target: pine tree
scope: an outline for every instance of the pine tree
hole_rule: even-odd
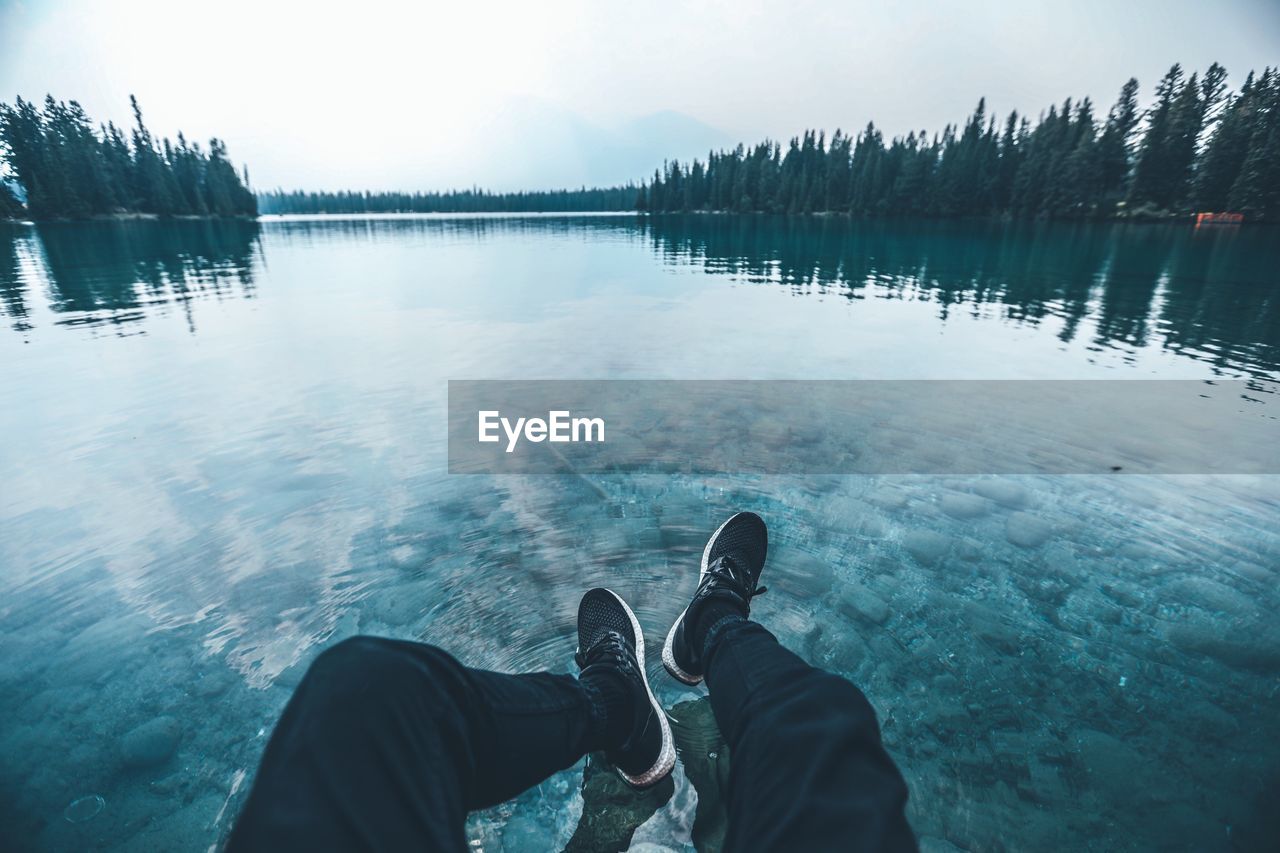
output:
[[[1175,64],[1161,81],[1156,90],[1157,102],[1149,113],[1147,126],[1136,164],[1134,178],[1129,200],[1130,205],[1150,204],[1165,210],[1173,203],[1183,176],[1179,174],[1178,138],[1181,131],[1176,122],[1177,102],[1186,89],[1180,64]]]
[[[27,210],[35,219],[78,218],[121,212],[203,215],[210,211],[205,195],[209,169],[213,168],[220,198],[229,200],[216,211],[220,215],[255,215],[256,199],[225,159],[225,149],[219,142],[216,157],[206,156],[197,144],[189,147],[181,133],[176,147],[167,138],[157,145],[143,121],[136,99],[131,99],[136,122],[129,141],[113,123],[95,129],[79,103],[62,102],[48,96],[41,111],[20,97],[13,108],[0,103],[0,154],[27,197]]]
[[[1272,218],[1280,217],[1280,73],[1272,71],[1260,80],[1255,95],[1259,102],[1251,117],[1252,130],[1249,140],[1248,151],[1230,193],[1229,202],[1231,208],[1257,217]]]
[[[1124,196],[1132,162],[1132,138],[1139,121],[1137,98],[1139,84],[1136,78],[1130,78],[1123,86],[1116,103],[1111,109],[1099,139],[1097,149],[1099,194],[1101,202],[1110,207]]]
[[[1227,100],[1216,121],[1216,128],[1206,144],[1196,176],[1194,194],[1196,209],[1202,211],[1224,211],[1228,209],[1231,192],[1249,154],[1256,121],[1271,83],[1272,72],[1268,68],[1256,82],[1252,73],[1247,77],[1238,94]]]

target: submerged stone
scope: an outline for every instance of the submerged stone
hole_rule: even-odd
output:
[[[1008,508],[1019,509],[1025,507],[1029,502],[1029,497],[1027,491],[1023,486],[1007,480],[995,479],[978,480],[972,487],[974,493]]]
[[[869,538],[876,539],[884,538],[886,534],[886,527],[883,521],[877,516],[868,515],[861,518],[854,527],[854,532],[859,535]]]
[[[991,510],[990,503],[984,498],[973,495],[963,494],[947,494],[939,501],[939,508],[947,515],[958,520],[966,520],[981,517],[988,514]]]
[[[1280,672],[1280,630],[1268,626],[1223,624],[1205,620],[1195,620],[1174,625],[1167,630],[1167,637],[1174,646],[1186,653],[1209,656],[1232,668],[1265,673]]]
[[[933,566],[946,553],[950,545],[950,539],[944,535],[932,530],[914,530],[907,533],[903,538],[902,543],[905,550],[918,562],[926,566]]]
[[[589,755],[585,764],[581,786],[582,812],[572,836],[564,848],[565,853],[587,853],[591,851],[617,851],[638,849],[630,843],[636,829],[652,817],[656,811],[670,800],[674,792],[674,780],[669,776],[645,791],[636,791],[624,783],[601,753]],[[530,819],[519,820],[518,814],[509,821],[503,833],[503,850],[547,850],[545,833]]]
[[[233,679],[226,671],[217,671],[204,674],[191,685],[191,691],[194,695],[206,699],[211,699],[221,695],[232,685]]]
[[[1249,596],[1213,579],[1199,575],[1189,575],[1173,581],[1168,585],[1168,589],[1179,603],[1197,606],[1205,610],[1237,615],[1254,612],[1253,600]]]
[[[994,648],[1005,654],[1016,655],[1023,651],[1020,631],[1016,625],[1009,622],[1006,613],[981,601],[971,600],[962,605],[966,627],[975,635]]]
[[[120,752],[122,763],[127,767],[135,769],[160,765],[167,761],[176,750],[181,736],[181,727],[173,717],[162,716],[146,722],[127,733],[121,741]]]
[[[780,558],[771,564],[769,585],[802,599],[821,595],[831,588],[835,579],[834,569],[829,562],[806,552],[796,549],[786,549],[779,554]]]
[[[1006,538],[1010,543],[1023,548],[1035,548],[1045,543],[1052,536],[1054,531],[1052,525],[1039,517],[1023,512],[1018,512],[1011,515],[1006,522]]]
[[[889,605],[874,592],[859,584],[848,584],[838,597],[835,603],[836,610],[844,615],[858,621],[881,625],[888,620],[890,613]]]
[[[889,510],[897,510],[906,507],[908,500],[908,496],[902,489],[893,487],[880,487],[873,492],[866,498],[870,503],[882,509]]]
[[[672,708],[673,730],[678,755],[687,777],[698,795],[691,835],[695,850],[716,853],[723,848],[723,842],[728,829],[727,795],[730,766],[729,748],[717,725],[708,697],[702,697],[693,701],[680,703]],[[632,845],[632,852],[641,848]]]
[[[957,543],[956,550],[957,555],[961,559],[968,562],[976,562],[982,559],[984,555],[981,546],[976,542],[970,539],[962,539]]]
[[[517,814],[511,817],[504,826],[502,834],[502,849],[511,853],[536,853],[547,848],[549,841],[549,830],[531,815]]]

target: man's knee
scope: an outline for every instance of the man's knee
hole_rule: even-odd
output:
[[[398,659],[394,641],[381,638],[365,636],[355,636],[343,640],[323,651],[311,664],[306,676],[313,680],[322,679],[327,683],[352,681],[357,682],[366,681],[372,676],[392,670],[402,665]]]
[[[875,712],[863,692],[852,683],[844,678],[824,672],[812,689],[811,700],[814,706],[824,709],[824,723],[834,729],[833,735],[855,738],[869,737],[879,741],[879,728]]]
[[[410,696],[419,704],[443,701],[448,693],[445,686],[450,658],[442,651],[433,647],[368,636],[357,636],[343,640],[321,653],[310,666],[304,680],[304,686],[345,703],[356,702],[367,712],[375,712],[379,707],[393,705]]]
[[[878,727],[874,711],[862,691],[849,681],[832,673],[816,670],[806,675],[801,684],[795,684],[776,711],[782,723],[819,724],[833,736],[865,734],[871,732],[878,734]]]

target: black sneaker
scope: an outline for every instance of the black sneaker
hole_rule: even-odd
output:
[[[693,626],[706,603],[715,600],[724,601],[740,611],[744,618],[748,617],[751,598],[765,592],[766,587],[756,587],[765,562],[768,541],[766,524],[756,513],[739,512],[722,524],[709,539],[702,556],[699,585],[690,604],[672,626],[665,641],[662,656],[664,666],[675,679],[690,685],[701,683],[704,674],[700,648],[695,649],[691,640]]]
[[[647,788],[659,782],[672,771],[675,761],[674,743],[666,715],[651,691],[646,677],[643,634],[634,613],[621,597],[606,588],[596,588],[588,591],[581,600],[578,613],[578,649],[575,659],[584,673],[595,667],[607,667],[622,673],[634,696],[635,719],[629,737],[620,748],[606,752],[606,758],[615,766],[623,780],[635,788]]]

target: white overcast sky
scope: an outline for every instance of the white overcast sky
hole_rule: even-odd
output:
[[[1138,76],[1146,98],[1160,75],[1176,60],[1193,70],[1220,60],[1237,86],[1247,69],[1280,63],[1280,3],[1275,0],[1003,2],[926,2],[875,0],[691,2],[432,2],[286,3],[269,0],[109,0],[0,0],[0,97],[79,99],[93,118],[129,123],[127,96],[135,92],[155,133],[227,140],[233,160],[249,164],[256,187],[437,189],[481,184],[504,189],[641,178],[663,135],[672,155],[686,156],[710,141],[790,137],[805,127],[859,129],[871,119],[891,134],[963,120],[981,94],[1001,116],[1011,108],[1033,113],[1068,96],[1090,95],[1104,114],[1125,78]]]

